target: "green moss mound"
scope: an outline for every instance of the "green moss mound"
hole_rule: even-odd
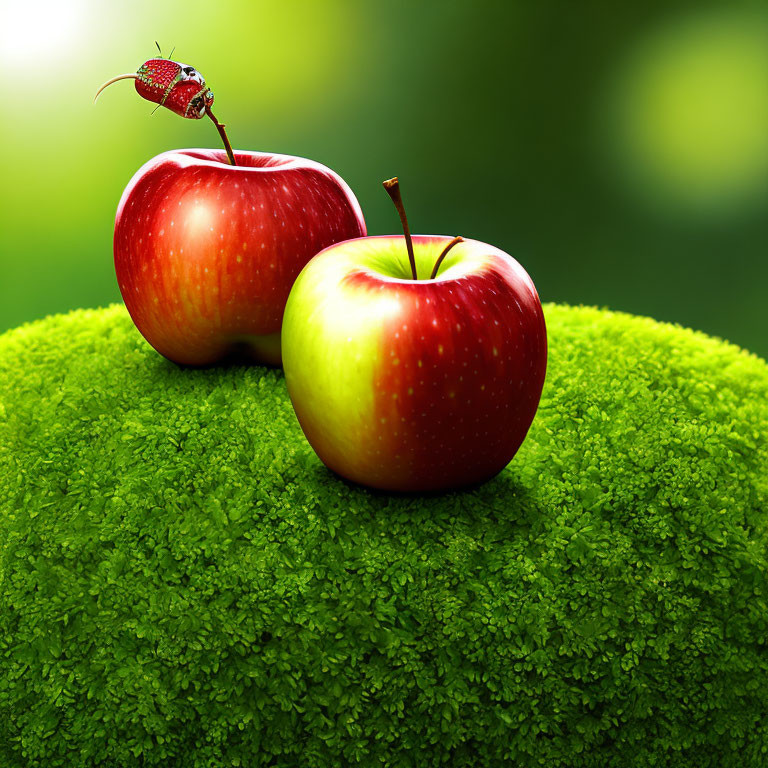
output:
[[[242,366],[183,371],[148,348],[121,306],[51,317],[0,336],[0,764],[5,767],[160,766],[167,768],[379,766],[544,766],[548,768],[753,767],[768,765],[768,649],[766,501],[768,497],[768,365],[736,347],[678,327],[607,311],[547,305],[550,358],[543,399],[531,432],[515,460],[495,480],[467,492],[417,497],[376,494],[347,484],[325,470],[301,435],[279,370]]]

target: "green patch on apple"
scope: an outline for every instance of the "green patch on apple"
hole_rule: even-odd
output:
[[[544,304],[549,343],[547,376],[536,417],[514,460],[488,482],[448,493],[382,493],[347,482],[325,467],[303,436],[280,368],[236,365],[184,369],[158,355],[138,333],[123,305],[54,316],[0,335],[0,764],[7,768],[295,766],[411,765],[678,768],[763,766],[768,735],[768,664],[766,660],[768,457],[768,365],[754,355],[695,331],[610,311]]]

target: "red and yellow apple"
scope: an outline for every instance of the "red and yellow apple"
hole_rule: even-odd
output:
[[[310,160],[285,155],[240,151],[235,152],[237,165],[228,164],[226,152],[202,148],[168,151],[150,160],[136,173],[124,191],[117,210],[114,235],[114,259],[119,288],[132,319],[146,340],[162,355],[180,364],[205,365],[222,360],[235,349],[245,350],[253,361],[280,364],[280,331],[285,303],[296,275],[317,252],[334,243],[366,234],[365,222],[357,200],[345,182],[329,168]]]
[[[303,432],[320,459],[336,473],[359,484],[390,491],[428,491],[462,487],[487,480],[504,468],[517,452],[535,416],[545,377],[547,346],[545,322],[536,288],[523,267],[510,255],[490,245],[469,239],[457,243],[445,256],[434,279],[429,279],[436,261],[451,237],[418,235],[412,238],[417,279],[413,279],[405,238],[401,236],[364,237],[333,245],[316,255],[301,271],[288,297],[283,323],[283,365],[289,394]]]

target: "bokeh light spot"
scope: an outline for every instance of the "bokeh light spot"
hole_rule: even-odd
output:
[[[676,211],[725,212],[760,195],[768,183],[768,17],[741,10],[706,14],[673,22],[646,39],[635,50],[617,76],[612,94],[612,143],[626,181],[645,196]]]
[[[24,70],[49,68],[53,62],[77,51],[83,33],[85,10],[83,0],[69,0],[65,3],[58,0],[26,0],[22,2],[5,2],[0,5],[0,64],[17,72]]]

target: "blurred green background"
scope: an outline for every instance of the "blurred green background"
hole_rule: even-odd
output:
[[[371,234],[399,231],[399,222],[380,181],[398,174],[414,232],[464,235],[495,244],[513,254],[529,271],[543,300],[593,304],[681,323],[720,336],[768,357],[768,258],[768,15],[755,3],[702,4],[647,0],[620,3],[297,0],[230,0],[173,2],[78,0],[0,0],[0,71],[3,77],[2,166],[0,173],[0,330],[55,312],[120,300],[112,265],[112,231],[119,195],[135,171],[151,156],[174,147],[220,146],[213,124],[182,119],[139,98],[128,81],[113,85],[93,104],[95,89],[109,77],[132,70],[156,54],[155,39],[166,55],[199,68],[216,94],[216,115],[226,124],[234,147],[310,156],[343,175],[360,199]]]

